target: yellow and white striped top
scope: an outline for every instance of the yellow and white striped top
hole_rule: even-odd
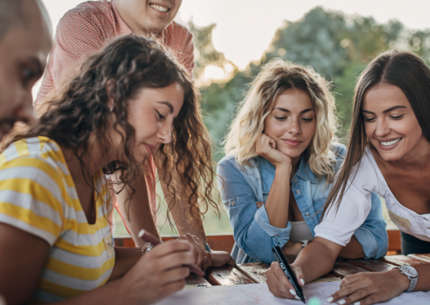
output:
[[[0,156],[0,222],[7,224],[43,239],[51,246],[47,260],[39,277],[36,289],[33,294],[33,302],[53,302],[76,296],[105,284],[110,277],[115,261],[115,257],[112,245],[112,238],[108,220],[108,216],[112,210],[112,206],[106,179],[101,169],[94,176],[96,211],[97,215],[96,223],[89,225],[78,198],[74,183],[68,169],[67,164],[59,147],[53,140],[45,137],[38,137],[18,141],[10,145]]]

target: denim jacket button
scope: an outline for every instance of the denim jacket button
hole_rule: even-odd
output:
[[[235,201],[232,201],[231,205],[234,206],[235,206],[236,202],[235,204]]]
[[[309,217],[309,213],[305,213],[305,216],[308,217]]]
[[[301,191],[300,190],[296,190],[297,195],[298,194],[301,194]]]
[[[297,178],[294,178],[293,182],[296,183],[297,182]]]

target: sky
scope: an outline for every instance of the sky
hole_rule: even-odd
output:
[[[191,19],[198,27],[216,23],[217,25],[213,32],[213,42],[216,49],[224,53],[226,58],[243,70],[251,60],[259,60],[270,43],[277,28],[282,26],[284,20],[297,21],[307,12],[318,5],[330,10],[340,11],[350,15],[357,14],[364,16],[372,16],[379,22],[386,22],[391,19],[397,19],[407,27],[413,29],[421,29],[430,28],[430,1],[426,0],[321,0],[300,0],[296,1],[282,0],[183,0],[178,17],[185,22]],[[83,1],[79,0],[43,0],[50,14],[54,28],[65,13]]]

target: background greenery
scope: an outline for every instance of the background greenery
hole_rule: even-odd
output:
[[[274,33],[273,40],[259,60],[250,63],[246,69],[241,71],[216,50],[212,42],[212,32],[216,25],[214,24],[204,27],[198,27],[191,22],[187,25],[194,35],[196,50],[196,62],[195,75],[196,83],[202,94],[202,107],[205,117],[205,122],[211,134],[214,144],[214,162],[219,161],[224,155],[221,143],[236,112],[238,103],[243,99],[247,86],[258,73],[263,65],[273,58],[278,57],[313,68],[332,82],[341,126],[338,136],[343,143],[347,144],[350,120],[351,106],[356,81],[363,68],[377,55],[390,49],[407,50],[417,53],[428,64],[430,60],[430,30],[412,30],[405,28],[400,22],[393,20],[383,24],[376,22],[372,17],[351,16],[317,7],[308,12],[302,19],[296,22],[285,21],[283,26]],[[226,214],[222,212],[220,218],[211,211],[206,214],[204,223],[207,233],[230,233],[231,229]],[[220,81],[206,81],[205,76],[205,68],[215,66],[225,70],[226,78]],[[158,224],[162,234],[172,234],[170,226],[165,223],[166,215],[165,205],[161,203],[158,214]],[[120,218],[116,217],[118,227],[116,235],[127,233],[122,226]]]

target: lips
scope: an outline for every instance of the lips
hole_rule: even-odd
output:
[[[145,143],[143,143],[145,147],[148,151],[149,153],[153,153],[152,152],[156,147],[153,145]]]
[[[303,141],[291,139],[282,139],[284,142],[290,146],[295,147],[301,144]]]
[[[404,138],[400,137],[398,138],[392,138],[388,139],[378,140],[379,147],[384,150],[389,150],[393,149],[398,146],[401,141]]]
[[[152,7],[155,11],[156,10],[161,13],[166,13],[171,10],[167,7],[163,5],[152,3],[150,5],[151,9]]]

